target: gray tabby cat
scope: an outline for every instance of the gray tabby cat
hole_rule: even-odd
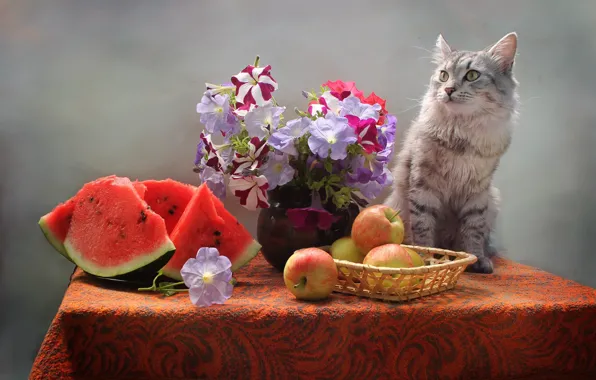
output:
[[[517,115],[517,82],[512,72],[517,45],[517,34],[509,33],[490,48],[474,52],[453,50],[439,34],[433,59],[437,66],[422,102],[420,112],[408,131],[393,170],[394,187],[384,204],[400,210],[406,229],[406,243],[418,245],[465,251],[477,255],[478,261],[467,268],[470,272],[493,273],[493,264],[490,258],[495,252],[489,242],[500,204],[499,191],[492,184],[493,176],[501,158],[510,145],[513,124]]]

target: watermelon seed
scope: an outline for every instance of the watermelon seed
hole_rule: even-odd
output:
[[[89,200],[90,203],[92,203],[94,199],[94,197],[90,197]]]
[[[175,211],[177,209],[177,205],[172,205],[172,207]]]
[[[168,212],[170,215],[174,215],[175,211],[173,209],[169,209]]]
[[[166,196],[162,199],[165,201],[169,200],[168,199],[168,196]]]
[[[147,218],[147,216],[144,211],[145,210],[141,210],[140,215],[141,213],[140,219],[139,217],[138,223],[144,223]]]
[[[122,231],[120,231],[119,236],[120,238],[125,239],[126,237],[125,233]]]
[[[217,230],[215,231],[214,232],[215,237],[216,236],[220,236],[221,234],[221,232]]]
[[[220,246],[221,243],[219,239],[215,239],[215,245],[216,247]]]

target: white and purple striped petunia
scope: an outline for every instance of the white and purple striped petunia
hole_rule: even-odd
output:
[[[229,187],[232,193],[236,196],[240,198],[241,205],[250,210],[255,210],[258,208],[268,208],[269,205],[266,192],[269,186],[266,177],[262,175],[258,176],[250,175],[252,176],[232,175],[230,178]]]
[[[270,74],[271,66],[268,65],[264,67],[260,67],[248,66],[238,74],[231,78],[232,83],[236,86],[236,102],[242,105],[253,104],[257,106],[264,106],[272,97],[271,93],[279,87],[277,83]]]

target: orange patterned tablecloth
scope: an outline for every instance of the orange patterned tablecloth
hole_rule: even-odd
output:
[[[455,290],[413,301],[407,304],[394,304],[334,293],[330,300],[317,304],[297,302],[284,287],[282,278],[259,256],[247,267],[237,273],[238,283],[230,300],[224,305],[200,309],[193,306],[185,292],[171,297],[104,287],[77,269],[74,274],[59,310],[49,329],[32,369],[32,379],[285,379],[505,379],[596,379],[596,290],[533,268],[502,259],[496,260],[496,272],[492,275],[464,274]]]

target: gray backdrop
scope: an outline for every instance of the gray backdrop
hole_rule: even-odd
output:
[[[0,0],[0,162],[1,239],[1,286],[0,377],[26,378],[38,346],[61,300],[72,266],[49,247],[35,223],[58,202],[68,199],[84,182],[112,173],[140,179],[169,177],[197,183],[191,168],[201,127],[194,106],[200,100],[204,81],[223,82],[261,54],[263,64],[271,64],[280,88],[275,97],[289,108],[305,105],[299,91],[316,87],[328,79],[354,80],[365,93],[373,90],[388,100],[388,109],[399,116],[399,131],[403,131],[417,111],[415,99],[423,94],[431,69],[428,52],[440,31],[455,48],[478,49],[490,44],[512,30],[520,33],[516,74],[521,83],[522,115],[512,145],[496,176],[504,198],[498,233],[512,258],[596,287],[596,256],[591,247],[596,233],[594,159],[596,112],[596,2],[592,1],[356,1],[166,1]],[[234,199],[228,199],[227,205],[253,233],[256,215],[240,208]]]

